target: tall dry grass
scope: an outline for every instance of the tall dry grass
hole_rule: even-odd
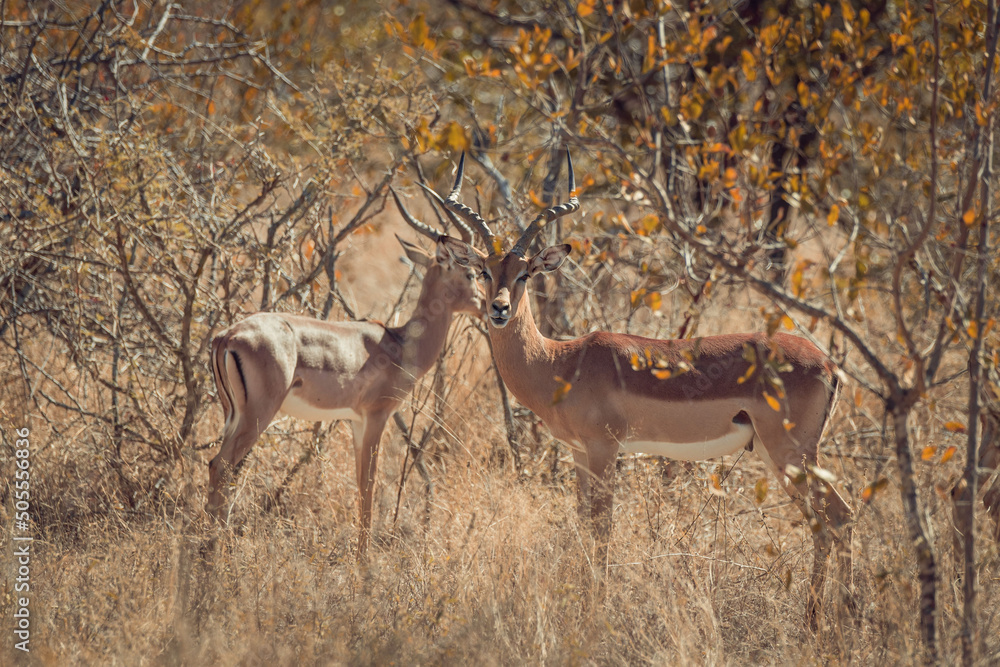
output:
[[[134,509],[124,502],[118,478],[106,459],[108,435],[67,412],[65,421],[40,421],[13,380],[0,400],[2,428],[31,425],[34,530],[31,582],[32,650],[26,661],[32,664],[215,665],[336,664],[909,664],[919,660],[915,567],[904,527],[890,446],[883,443],[878,403],[848,386],[833,419],[820,462],[835,474],[857,510],[852,572],[832,564],[819,633],[805,628],[805,599],[813,552],[807,526],[753,452],[695,465],[644,457],[620,459],[609,575],[601,578],[588,560],[590,535],[576,515],[575,483],[570,454],[533,421],[520,419],[523,469],[519,476],[512,468],[500,407],[484,344],[464,319],[455,324],[443,384],[428,375],[407,411],[417,410],[416,435],[438,418],[426,454],[433,490],[411,469],[399,494],[406,451],[395,424],[385,431],[376,495],[373,544],[367,563],[356,562],[357,514],[352,447],[347,427],[325,425],[315,439],[312,425],[285,419],[273,424],[255,447],[238,478],[235,525],[222,529],[203,513],[208,461],[218,448],[188,449],[178,464],[149,465],[127,451],[125,458],[163,477]],[[914,427],[915,443],[939,445],[937,454],[918,468],[941,569],[940,620],[946,658],[957,656],[962,594],[952,551],[951,484],[960,475],[961,454],[942,464],[940,451],[961,440],[941,427],[963,411],[964,387],[955,382],[936,389]],[[988,631],[1000,613],[997,544],[983,541],[980,554],[984,664],[1000,658],[1000,637]],[[758,311],[751,297],[735,289],[702,314],[701,333],[752,328]],[[14,563],[9,541],[1,551],[3,632],[0,663],[25,662],[11,638]],[[221,409],[206,403],[193,440],[208,444],[220,435]],[[674,326],[639,312],[632,324],[654,333]],[[891,482],[868,503],[860,501],[862,488],[883,476]],[[846,612],[842,583],[856,586],[857,616]],[[383,287],[358,280],[354,286],[360,304]],[[5,482],[0,511],[5,526],[11,525],[12,499]],[[73,368],[54,355],[50,371],[68,378]],[[387,252],[388,232],[371,243],[377,255]],[[13,462],[4,448],[1,463],[6,483]],[[770,490],[761,498],[761,479]]]
[[[686,467],[643,457],[621,461],[609,576],[601,579],[587,560],[589,535],[576,517],[573,473],[567,451],[542,440],[521,477],[490,454],[505,443],[494,388],[485,374],[469,373],[445,413],[445,425],[434,437],[430,467],[435,489],[430,497],[418,475],[409,475],[394,522],[398,484],[405,452],[393,426],[386,434],[377,496],[374,545],[366,565],[356,563],[356,493],[348,429],[335,426],[312,460],[301,467],[271,511],[270,500],[313,437],[307,425],[286,420],[273,426],[256,448],[239,479],[237,525],[222,530],[202,513],[208,451],[191,453],[162,496],[133,511],[116,502],[112,484],[96,475],[101,462],[87,460],[88,444],[36,429],[32,438],[49,448],[35,453],[37,533],[32,564],[32,664],[522,664],[789,664],[910,663],[917,660],[914,571],[894,487],[886,488],[869,504],[858,503],[853,574],[860,614],[846,615],[837,584],[827,585],[821,630],[813,635],[804,625],[804,600],[812,551],[807,528],[785,498],[772,491],[759,503],[755,486],[767,474],[753,453]],[[843,402],[822,459],[857,496],[861,484],[892,469],[874,429],[859,427],[865,407]],[[951,583],[950,510],[944,490],[957,467],[927,464],[920,469],[945,579],[941,597],[946,655],[956,655],[960,588]],[[982,545],[983,618],[992,622],[1000,607],[994,576],[999,558],[995,543]],[[1,662],[20,659],[6,631]],[[1000,639],[985,632],[989,653],[995,658]],[[12,591],[3,591],[4,616],[9,619]],[[12,572],[10,549],[4,549],[3,572]],[[940,432],[929,417],[917,430]],[[205,441],[219,422],[205,419]],[[85,485],[89,469],[97,486]]]

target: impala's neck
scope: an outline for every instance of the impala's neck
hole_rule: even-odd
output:
[[[539,368],[552,363],[554,350],[557,343],[544,337],[538,329],[531,310],[529,295],[525,293],[520,300],[515,314],[504,328],[497,328],[490,324],[489,330],[499,371],[510,391],[524,404],[532,407],[526,400],[538,386],[531,378],[544,377],[544,373],[539,373]],[[526,372],[529,366],[533,372]],[[546,381],[552,378],[546,377]]]
[[[396,336],[402,348],[399,357],[400,366],[416,377],[420,377],[428,371],[437,360],[446,340],[447,335],[454,313],[450,300],[442,294],[442,290],[434,288],[430,281],[426,280],[414,310],[409,320],[399,328],[390,329],[392,333]]]

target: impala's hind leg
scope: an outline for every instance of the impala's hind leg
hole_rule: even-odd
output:
[[[230,510],[228,499],[228,491],[237,467],[278,412],[286,392],[266,395],[262,392],[247,391],[248,375],[256,375],[261,369],[241,366],[241,357],[234,351],[225,349],[217,340],[213,345],[212,363],[218,391],[226,414],[222,445],[218,454],[209,464],[209,486],[206,510],[218,519],[228,521]],[[277,368],[278,364],[272,360],[264,359],[263,363],[272,363]]]
[[[832,484],[815,477],[811,472],[816,466],[819,442],[824,424],[799,424],[788,431],[780,419],[754,421],[756,433],[755,449],[780,482],[782,487],[799,509],[808,522],[814,545],[814,558],[807,600],[807,613],[812,629],[818,628],[819,597],[827,576],[829,556],[833,548],[837,548],[841,563],[841,575],[849,583],[844,587],[850,592],[851,563],[850,546],[852,528],[850,507]]]

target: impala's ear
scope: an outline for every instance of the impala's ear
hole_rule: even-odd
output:
[[[481,268],[486,256],[482,253],[468,244],[460,240],[444,235],[438,239],[436,254],[438,262],[444,264],[452,261],[464,267]]]
[[[422,267],[426,267],[430,265],[431,261],[431,257],[424,251],[417,246],[404,240],[397,235],[396,236],[397,239],[402,246],[408,258],[415,264]]]
[[[561,244],[543,249],[530,260],[528,271],[529,276],[533,276],[541,272],[550,272],[558,269],[570,252],[572,247],[568,244]]]

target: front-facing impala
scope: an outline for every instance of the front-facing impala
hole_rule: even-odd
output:
[[[570,202],[545,210],[528,226],[511,250],[504,255],[484,219],[459,202],[464,155],[452,193],[441,203],[471,223],[486,243],[486,254],[454,238],[446,241],[457,261],[476,270],[485,282],[490,336],[501,375],[515,397],[544,420],[554,436],[570,446],[576,465],[581,515],[594,522],[600,563],[605,563],[610,535],[616,458],[619,452],[640,452],[685,460],[705,460],[748,448],[757,452],[813,527],[815,554],[808,610],[815,620],[816,595],[825,575],[827,557],[842,528],[844,540],[849,539],[850,508],[832,486],[810,482],[800,471],[814,470],[820,440],[836,399],[838,380],[834,366],[810,341],[791,335],[734,334],[683,340],[660,340],[599,331],[568,342],[544,338],[536,326],[526,293],[528,280],[539,273],[557,270],[570,251],[570,245],[554,245],[529,258],[525,253],[543,225],[578,209],[572,165],[568,155]]]
[[[448,237],[412,218],[397,199],[401,212],[414,229],[438,242],[434,258],[400,239],[410,260],[425,267],[426,273],[413,315],[405,325],[395,329],[373,322],[331,322],[280,313],[259,313],[244,319],[213,339],[211,361],[219,397],[226,418],[220,453],[211,461],[207,510],[223,520],[228,518],[230,508],[227,496],[234,469],[279,412],[309,421],[350,420],[353,429],[360,513],[359,556],[364,554],[369,540],[373,489],[380,438],[387,420],[439,356],[454,313],[464,312],[477,315],[483,310],[474,272],[458,264],[442,240]]]

